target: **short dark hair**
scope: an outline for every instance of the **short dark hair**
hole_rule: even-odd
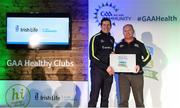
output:
[[[108,18],[103,18],[101,21],[101,25],[102,27],[102,23],[105,21],[109,21],[110,23],[110,27],[111,25],[111,20]]]
[[[132,29],[134,34],[135,31],[134,28],[132,24],[127,24],[123,26],[123,31],[126,26],[130,26]]]

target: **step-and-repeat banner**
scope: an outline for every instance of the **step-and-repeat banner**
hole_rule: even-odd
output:
[[[135,31],[135,37],[139,40],[143,42],[149,50],[152,56],[152,60],[144,69],[145,73],[144,74],[145,78],[144,79],[144,94],[145,106],[148,108],[152,108],[156,107],[159,108],[180,107],[179,101],[180,93],[180,86],[177,85],[176,82],[179,82],[179,78],[180,74],[178,71],[179,70],[180,50],[179,46],[180,40],[180,12],[177,10],[180,10],[180,1],[176,0],[159,0],[154,1],[150,0],[147,1],[141,0],[89,0],[89,40],[95,34],[100,31],[100,22],[103,17],[107,17],[111,19],[112,25],[111,33],[114,37],[117,44],[123,37],[122,26],[128,23],[133,24]],[[118,85],[116,81],[117,74],[115,77],[109,99],[110,99],[110,106],[117,106],[119,102],[119,96],[118,90]],[[133,96],[131,93],[129,102],[131,106],[135,106]]]

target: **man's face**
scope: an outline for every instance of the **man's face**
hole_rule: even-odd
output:
[[[103,21],[101,26],[101,30],[105,33],[109,33],[111,28],[110,22],[108,21]]]
[[[130,26],[125,26],[123,30],[124,37],[125,39],[129,39],[133,38],[133,36],[134,32],[132,27]]]

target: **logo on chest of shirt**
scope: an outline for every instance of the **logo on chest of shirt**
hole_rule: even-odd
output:
[[[102,39],[101,38],[100,43],[102,43],[106,42],[106,41]],[[110,39],[110,43],[113,43],[113,41],[114,40]],[[109,41],[108,40],[108,42],[109,42]]]
[[[139,48],[139,45],[138,44],[134,44],[134,46]]]
[[[99,41],[102,43],[106,42],[102,39]]]
[[[113,43],[113,41],[114,40],[110,39],[110,42]]]

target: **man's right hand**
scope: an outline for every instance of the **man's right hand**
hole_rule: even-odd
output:
[[[114,71],[112,67],[110,66],[106,69],[107,73],[111,76],[114,75]]]

